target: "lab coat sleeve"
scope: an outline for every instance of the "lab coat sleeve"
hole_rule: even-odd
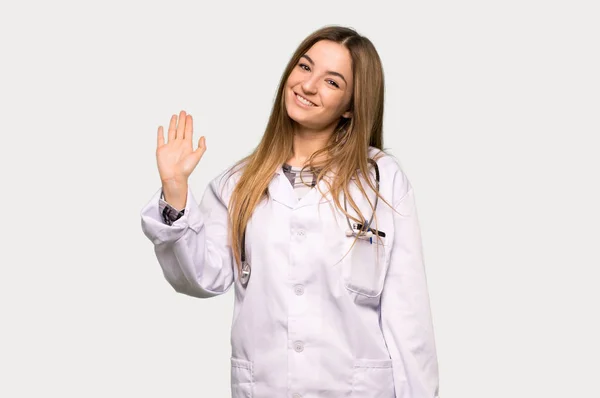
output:
[[[428,290],[424,265],[421,236],[413,189],[404,177],[402,184],[402,197],[396,201],[394,208],[400,215],[394,212],[394,236],[389,266],[381,299],[381,321],[383,334],[393,363],[395,394],[396,398],[439,398],[439,386],[438,365]]]
[[[218,179],[214,179],[207,187],[200,204],[198,205],[190,189],[188,189],[184,215],[169,226],[163,222],[159,209],[159,201],[162,189],[158,190],[147,205],[141,210],[141,224],[143,232],[153,242],[155,254],[162,269],[165,278],[177,292],[200,298],[208,298],[225,293],[234,282],[233,257],[228,240],[228,210],[223,200],[219,194]]]

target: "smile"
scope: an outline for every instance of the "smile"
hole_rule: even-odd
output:
[[[303,97],[298,94],[294,93],[297,100],[300,104],[308,107],[312,107],[316,106],[316,105],[307,99]]]

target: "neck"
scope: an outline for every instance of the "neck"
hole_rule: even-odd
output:
[[[333,132],[335,125],[329,126],[322,130],[316,130],[310,129],[296,123],[295,123],[293,143],[293,156],[287,160],[288,164],[294,167],[300,167],[304,166],[311,155],[318,150],[326,146],[328,140]],[[324,154],[320,154],[315,160],[317,163],[324,160],[327,156]]]

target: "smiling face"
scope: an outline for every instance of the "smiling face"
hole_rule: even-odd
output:
[[[341,117],[349,118],[353,115],[349,109],[349,104],[352,97],[353,88],[352,60],[349,50],[341,44],[327,40],[321,40],[314,44],[300,59],[287,79],[285,89],[285,105],[289,117],[302,126],[312,130],[333,130]]]

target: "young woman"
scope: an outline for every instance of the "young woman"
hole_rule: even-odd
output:
[[[162,185],[141,212],[143,232],[154,244],[156,256],[167,281],[179,292],[204,299],[225,293],[234,285],[235,300],[231,334],[231,384],[233,398],[316,397],[391,398],[433,398],[438,396],[438,365],[414,191],[396,160],[382,150],[384,79],[379,56],[371,42],[350,28],[329,26],[312,33],[300,45],[284,71],[266,130],[256,150],[212,180],[198,205],[188,185],[188,178],[207,148],[202,136],[195,151],[192,144],[193,119],[183,111],[171,118],[166,143],[162,127],[158,127],[157,162]]]

